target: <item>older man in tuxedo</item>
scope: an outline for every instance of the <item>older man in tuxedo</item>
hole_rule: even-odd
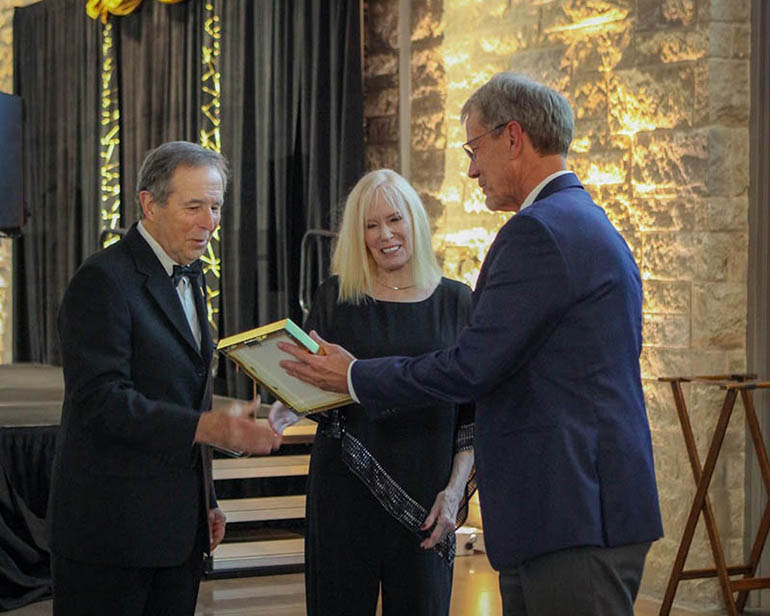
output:
[[[204,556],[222,540],[226,523],[212,489],[210,444],[256,453],[269,453],[281,441],[266,423],[253,420],[257,402],[235,403],[221,411],[209,412],[211,401],[210,369],[213,347],[203,296],[204,282],[199,259],[219,224],[227,176],[227,162],[218,154],[187,142],[170,142],[150,152],[140,169],[137,194],[143,217],[120,242],[86,259],[71,281],[60,308],[59,325],[65,382],[65,397],[54,465],[51,506],[54,615],[190,615],[194,612]]]
[[[498,569],[505,616],[631,616],[649,545],[662,534],[649,430],[640,377],[642,291],[639,270],[626,243],[565,164],[573,129],[573,114],[567,101],[559,93],[517,74],[500,73],[474,93],[461,110],[468,140],[463,146],[470,159],[469,176],[478,180],[490,210],[515,212],[498,233],[485,258],[473,296],[470,320],[454,347],[414,358],[397,357],[355,361],[343,348],[323,342],[324,356],[312,356],[285,345],[297,360],[282,362],[290,373],[332,391],[351,391],[374,421],[384,413],[405,412],[431,398],[476,402],[475,449],[486,547],[492,567]]]

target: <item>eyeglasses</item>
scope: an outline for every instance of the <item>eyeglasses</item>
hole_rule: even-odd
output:
[[[471,146],[471,144],[479,140],[485,136],[497,130],[506,126],[510,121],[510,120],[498,125],[494,127],[486,132],[471,139],[465,143],[461,146],[472,162],[476,160],[476,153]]]

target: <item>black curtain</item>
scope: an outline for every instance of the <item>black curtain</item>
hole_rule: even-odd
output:
[[[121,195],[124,227],[129,227],[138,217],[135,190],[139,167],[147,152],[165,142],[175,140],[198,141],[201,94],[201,40],[203,1],[194,1],[171,5],[150,1],[143,2],[138,10],[125,17],[111,18],[116,35],[117,63],[120,85]]]
[[[218,0],[221,12],[222,144],[234,170],[222,225],[222,294],[219,330],[225,336],[287,315],[301,322],[298,300],[300,239],[308,228],[334,228],[341,201],[363,171],[363,137],[361,31],[361,0]],[[14,19],[15,91],[25,100],[24,175],[26,200],[33,215],[23,237],[15,243],[14,360],[59,364],[56,317],[61,296],[77,266],[96,249],[99,229],[99,140],[101,24],[86,17],[81,0],[48,0],[16,11]],[[146,1],[134,15],[112,19],[120,88],[122,225],[127,228],[136,218],[134,187],[139,164],[149,149],[171,139],[198,140],[201,96],[201,38],[204,2],[195,0],[175,6]],[[231,373],[226,386],[219,378],[219,390],[246,395],[246,383],[235,387]]]
[[[335,227],[341,201],[363,171],[363,132],[361,31],[361,0],[262,0],[228,0],[222,3],[222,150],[232,163],[233,178],[223,215],[221,248],[223,264],[220,334],[225,336],[287,316],[301,323],[298,299],[300,242],[306,229]],[[243,397],[251,392],[246,379],[236,381],[228,364],[226,392]]]
[[[45,520],[47,501],[57,427],[19,428],[0,427],[0,611],[17,608],[33,601],[49,597],[51,593],[50,561]]]
[[[56,319],[61,298],[68,282],[77,267],[97,246],[99,227],[99,159],[100,25],[86,16],[82,0],[49,0],[14,10],[14,91],[23,98],[24,112],[23,135],[23,177],[25,200],[31,215],[23,236],[14,242],[14,360],[60,364]]]

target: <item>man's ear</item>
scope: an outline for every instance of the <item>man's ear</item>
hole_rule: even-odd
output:
[[[142,190],[138,195],[140,204],[144,218],[150,221],[154,220],[156,210],[158,206],[153,197],[152,193],[147,190]]]
[[[516,121],[511,121],[506,125],[504,135],[507,141],[508,151],[512,158],[516,157],[521,153],[521,149],[523,145],[523,131],[521,125]]]

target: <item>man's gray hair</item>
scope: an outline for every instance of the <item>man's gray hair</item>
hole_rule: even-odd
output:
[[[141,166],[136,187],[136,197],[138,202],[140,192],[145,190],[150,192],[157,203],[164,206],[170,193],[170,181],[177,167],[204,167],[209,166],[218,170],[222,178],[223,190],[227,187],[229,168],[226,158],[215,151],[206,149],[195,143],[184,141],[173,141],[162,144],[148,153]]]
[[[542,155],[559,154],[566,157],[574,130],[574,118],[570,104],[563,95],[523,75],[511,72],[503,72],[495,75],[489,81],[474,92],[461,109],[461,122],[465,122],[472,111],[477,111],[482,124],[489,129],[514,120],[518,122],[529,137],[535,150]],[[501,127],[494,136],[498,136],[503,129]]]

